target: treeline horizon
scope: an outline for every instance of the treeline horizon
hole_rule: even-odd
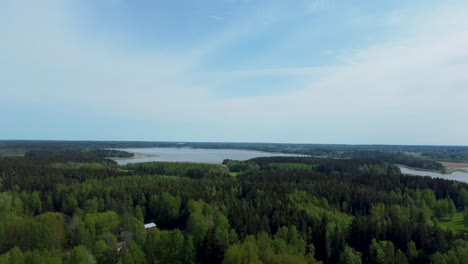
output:
[[[78,149],[95,151],[96,149],[109,148],[135,148],[158,147],[174,147],[178,148],[185,147],[195,148],[220,149],[224,148],[253,150],[277,153],[297,154],[315,156],[317,157],[367,159],[371,158],[392,163],[396,163],[422,169],[445,172],[446,168],[439,161],[462,162],[468,162],[468,146],[394,145],[356,145],[334,144],[298,144],[276,143],[233,143],[183,142],[159,142],[137,141],[35,141],[10,140],[12,141],[0,141],[0,155],[23,155],[29,151],[40,151],[49,150],[53,151],[64,150],[74,150]],[[114,153],[116,157],[125,157],[124,153]]]
[[[42,143],[51,144],[60,144],[77,146],[74,144],[84,144],[89,146],[104,147],[122,143],[122,144],[134,147],[145,145],[150,146],[174,146],[182,144],[192,144],[196,145],[198,144],[202,145],[209,144],[221,146],[222,145],[242,145],[246,144],[261,145],[276,145],[307,146],[330,146],[347,147],[345,146],[354,147],[395,147],[398,151],[400,147],[407,148],[405,147],[415,150],[434,147],[443,149],[446,148],[468,148],[468,145],[460,144],[396,144],[374,143],[325,143],[285,142],[264,142],[248,141],[244,142],[240,141],[188,141],[166,140],[115,140],[71,139],[0,139],[0,144],[5,144],[10,146],[16,144],[25,145],[44,144]]]

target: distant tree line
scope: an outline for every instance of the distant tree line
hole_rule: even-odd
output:
[[[464,149],[452,149],[454,150],[434,151],[435,150],[429,151],[425,151],[421,153],[421,156],[432,159],[437,160],[445,161],[464,162],[468,162],[468,150]]]
[[[4,140],[0,142],[0,154],[5,153],[10,153],[16,155],[23,153],[29,150],[60,149],[91,149],[124,148],[172,147],[178,148],[182,147],[197,148],[220,149],[246,149],[271,152],[277,152],[325,157],[345,157],[350,156],[346,153],[359,152],[400,153],[413,154],[412,157],[415,158],[461,162],[468,161],[468,146],[434,146],[390,145],[355,145],[333,144],[296,144],[274,143],[238,143],[220,142],[216,143],[210,142],[155,142],[133,141],[38,141]]]
[[[446,168],[439,162],[431,160],[426,159],[402,152],[394,152],[364,151],[355,151],[344,154],[344,156],[354,159],[375,160],[382,161],[395,164],[399,164],[417,168],[442,172],[445,172]]]

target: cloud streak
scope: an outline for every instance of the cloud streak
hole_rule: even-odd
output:
[[[253,37],[273,29],[289,19],[280,6],[256,7],[220,32],[214,32],[201,43],[195,43],[191,49],[173,53],[150,50],[140,55],[127,50],[110,38],[97,38],[81,30],[79,18],[63,1],[52,1],[40,4],[33,2],[4,1],[0,10],[0,32],[6,41],[0,43],[1,70],[4,74],[0,78],[2,97],[0,101],[58,108],[68,104],[88,115],[93,113],[114,118],[130,119],[134,117],[151,122],[173,122],[195,126],[187,130],[187,135],[193,131],[207,131],[203,137],[199,134],[192,140],[314,142],[321,143],[461,144],[468,144],[468,124],[460,120],[468,120],[468,74],[468,20],[464,15],[468,7],[463,1],[452,7],[438,6],[420,13],[414,11],[398,13],[397,17],[391,12],[384,17],[398,33],[379,43],[362,44],[337,58],[331,63],[315,66],[290,66],[279,60],[269,68],[247,67],[242,70],[219,70],[206,63],[221,54],[229,54],[238,43],[251,41]],[[264,83],[254,81],[259,78],[282,78],[279,88],[269,93],[246,93],[241,96],[229,96],[222,90],[234,82],[268,90]],[[286,42],[293,43],[303,41],[305,36],[317,34],[312,32],[280,32],[292,38]],[[291,45],[281,41],[278,47],[271,43],[271,57],[289,55],[280,45]],[[323,6],[319,0],[312,4],[313,14],[320,12]],[[209,131],[210,124],[215,124],[224,134],[215,134]],[[178,140],[167,135],[159,135],[166,138],[144,138],[152,140]]]

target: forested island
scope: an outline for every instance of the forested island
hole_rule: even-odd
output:
[[[287,263],[465,263],[468,258],[468,185],[462,182],[403,175],[395,163],[441,171],[438,160],[466,161],[467,147],[314,145],[284,144],[145,142],[1,141],[0,149],[0,263]],[[110,158],[129,157],[133,154],[111,148],[138,147],[178,147],[182,146],[196,148],[232,148],[304,154],[309,157],[269,157],[240,161],[226,159],[221,165],[183,162],[151,162],[119,166]],[[144,229],[146,223],[155,223],[156,227]]]

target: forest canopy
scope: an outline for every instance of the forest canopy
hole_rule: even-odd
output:
[[[357,154],[360,158],[280,157],[258,158],[245,161],[226,160],[221,164],[151,162],[120,166],[106,157],[124,155],[119,152],[110,152],[85,144],[79,147],[53,144],[45,148],[21,146],[26,150],[23,155],[0,156],[0,263],[321,263],[458,263],[464,262],[468,248],[467,230],[456,230],[445,227],[460,216],[468,229],[468,184],[459,182],[400,174],[399,168],[370,150]],[[156,223],[156,228],[145,230],[144,223]]]

